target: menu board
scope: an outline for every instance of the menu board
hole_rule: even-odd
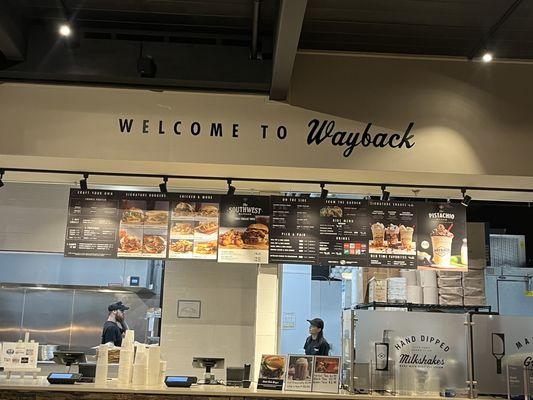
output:
[[[121,258],[130,257],[157,258],[166,258],[167,254],[168,238],[169,212],[169,201],[166,194],[162,193],[136,192],[123,192],[120,202],[120,226],[117,257]]]
[[[272,196],[271,201],[272,209],[270,237],[270,252],[269,257],[271,263],[292,263],[313,264],[317,264],[318,242],[318,226],[319,204],[316,199],[305,197]]]
[[[468,257],[466,227],[466,208],[460,204],[454,203],[437,203],[425,202],[418,205],[418,265],[419,269],[451,270],[456,271],[466,271],[468,268]]]
[[[217,260],[219,217],[219,196],[208,194],[173,194],[171,204],[170,240],[168,257],[171,259],[196,259]]]
[[[369,201],[369,221],[371,233],[371,237],[369,241],[369,267],[416,268],[416,237],[415,233],[416,221],[415,203],[408,202],[382,201]]]
[[[64,252],[65,257],[98,257],[107,258],[116,256],[117,248],[117,237],[119,221],[119,195],[113,191],[85,190],[71,189],[70,193]]]
[[[286,372],[286,357],[282,355],[266,355],[262,354],[257,387],[258,389],[281,390],[283,389],[284,380]]]
[[[367,266],[368,262],[368,241],[370,228],[368,224],[368,211],[367,202],[361,200],[345,199],[325,199],[322,204],[319,211],[319,249],[318,260],[319,264],[333,266],[337,265],[358,266]]]
[[[339,377],[340,369],[340,357],[322,356],[315,356],[315,360],[314,371],[312,381],[312,388],[313,392],[317,392],[338,393],[340,381]]]
[[[229,263],[255,263],[264,264],[268,263],[270,208],[270,197],[252,196],[241,196],[234,195],[230,196],[223,196],[220,205],[220,218],[219,241],[218,262]]]
[[[314,356],[294,355],[288,355],[288,366],[285,386],[285,390],[310,392],[312,389],[312,380],[314,360]]]

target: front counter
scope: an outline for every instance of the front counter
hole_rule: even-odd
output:
[[[310,393],[287,391],[276,391],[228,387],[220,385],[194,385],[190,388],[168,388],[163,385],[159,387],[122,387],[115,381],[109,381],[104,385],[97,385],[88,383],[71,385],[50,385],[43,376],[33,379],[12,378],[8,381],[5,377],[0,377],[0,400],[42,400],[46,399],[63,400],[153,400],[160,398],[171,400],[190,400],[197,397],[201,399],[236,400],[243,400],[256,398],[271,399],[277,398],[286,399],[366,399],[391,398],[391,396],[338,394]],[[435,399],[440,397],[424,396],[416,396],[416,400]],[[411,396],[396,396],[392,398],[401,400],[414,398]],[[492,397],[483,397],[483,399],[492,400]]]

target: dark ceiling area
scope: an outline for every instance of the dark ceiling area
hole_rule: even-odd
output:
[[[248,91],[269,93],[273,100],[285,100],[297,50],[332,51],[462,57],[466,59],[477,59],[486,51],[492,52],[497,59],[533,59],[533,0],[182,0],[2,0],[0,4],[0,80],[12,80],[159,88],[183,88]],[[58,34],[61,24],[68,24],[72,33],[67,38]]]

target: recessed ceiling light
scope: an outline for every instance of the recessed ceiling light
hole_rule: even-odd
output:
[[[491,53],[487,52],[482,56],[482,61],[487,63],[492,61],[493,59],[493,55]]]
[[[70,36],[72,32],[70,26],[67,24],[62,24],[59,28],[59,34],[62,36],[66,37]]]

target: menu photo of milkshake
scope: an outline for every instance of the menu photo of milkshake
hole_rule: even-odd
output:
[[[418,212],[419,230],[418,234],[419,240],[417,255],[418,269],[428,269],[454,271],[468,271],[466,221],[466,208],[460,204],[444,203],[420,203]]]
[[[370,229],[367,223],[368,219],[366,202],[361,200],[347,199],[337,199],[333,198],[324,200],[320,208],[319,239],[319,264],[331,266],[337,265],[358,266],[367,266],[368,258],[368,238]]]
[[[121,213],[118,249],[117,256],[120,258],[166,258],[168,241],[169,203],[166,194],[159,193],[137,192],[124,192],[120,207]]]
[[[310,392],[312,389],[312,380],[314,360],[314,356],[292,355],[288,355],[288,364],[286,381],[285,386],[285,390],[300,391],[305,391]]]
[[[219,205],[218,196],[206,194],[173,194],[173,199],[171,203],[170,241],[169,248],[169,258],[174,259],[205,259],[216,260],[217,256],[219,220]]]
[[[220,225],[218,241],[218,262],[229,263],[247,263],[266,264],[269,260],[270,216],[270,198],[258,196],[233,196],[222,196],[220,206]]]
[[[407,202],[379,201],[369,201],[369,220],[371,235],[369,242],[369,266],[374,267],[411,268],[416,268],[416,237],[415,233],[416,225],[416,208],[414,203]]]

